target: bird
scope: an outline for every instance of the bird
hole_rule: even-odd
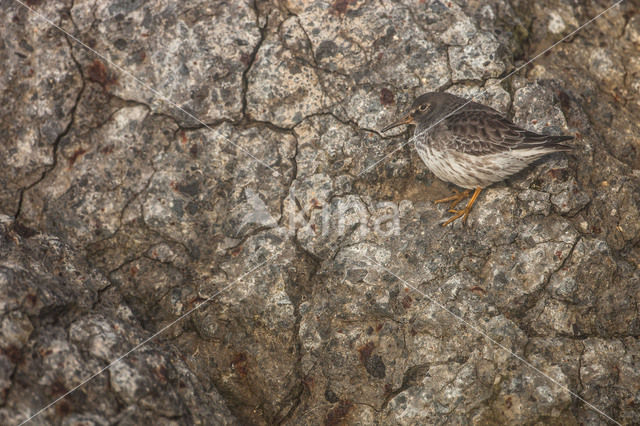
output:
[[[518,126],[495,109],[445,92],[429,92],[417,97],[409,110],[398,120],[382,129],[382,133],[404,124],[414,124],[415,128],[413,139],[418,154],[429,170],[438,178],[465,189],[462,191],[454,190],[453,195],[435,201],[436,204],[451,202],[448,211],[452,216],[441,225],[446,226],[461,218],[465,225],[470,212],[482,189],[503,180],[520,171],[536,160],[548,154],[565,151],[571,151],[572,147],[561,143],[575,138],[567,135],[554,136],[541,134],[527,130]],[[456,209],[457,204],[471,196],[465,208]]]

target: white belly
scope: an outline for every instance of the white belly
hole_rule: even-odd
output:
[[[545,153],[536,152],[531,155],[515,155],[511,150],[500,153],[477,156],[454,151],[447,151],[435,150],[430,146],[416,145],[417,152],[429,170],[438,178],[464,188],[472,189],[478,187],[483,188],[504,179],[526,167],[528,163]]]

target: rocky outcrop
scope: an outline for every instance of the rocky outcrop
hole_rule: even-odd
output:
[[[418,2],[335,1],[323,2],[27,2],[33,11],[11,1],[0,11],[4,72],[0,78],[2,146],[0,257],[0,423],[17,424],[80,384],[79,388],[33,420],[50,424],[170,422],[178,424],[283,424],[580,423],[639,423],[640,301],[640,128],[640,21],[637,1],[624,1],[528,65],[529,60],[613,4],[593,1],[573,6],[560,1]],[[445,206],[432,203],[454,189],[430,174],[412,148],[406,129],[379,134],[419,93],[441,90],[476,99],[505,113],[521,126],[543,133],[576,135],[574,153],[556,154],[482,193],[466,225],[439,226],[448,216]],[[159,335],[86,383],[81,382],[163,329]]]

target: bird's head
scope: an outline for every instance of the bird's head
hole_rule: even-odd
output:
[[[433,100],[435,93],[426,93],[415,99],[410,109],[402,115],[400,119],[382,129],[382,133],[391,129],[404,124],[414,124],[424,122],[426,117],[433,111]]]

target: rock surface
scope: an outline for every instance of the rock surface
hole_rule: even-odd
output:
[[[52,401],[79,386],[77,390],[33,419],[34,424],[110,424],[116,421],[125,424],[138,424],[150,418],[187,424],[210,422],[218,424],[237,424],[219,393],[207,383],[197,378],[183,359],[183,355],[173,344],[162,339],[154,339],[145,344],[151,333],[144,328],[121,294],[105,276],[89,266],[83,256],[63,243],[60,239],[42,234],[35,236],[19,235],[27,232],[5,215],[0,217],[0,315],[2,319],[0,331],[1,398],[0,423],[7,425],[17,424],[34,415]],[[143,343],[139,350],[116,363],[105,372],[92,377],[128,350]]]
[[[0,213],[0,424],[17,424],[80,384],[80,388],[32,420],[36,424],[138,424],[148,420],[165,424],[521,424],[548,423],[573,424],[640,423],[640,127],[640,3],[627,0],[528,65],[524,63],[611,5],[596,0],[573,5],[557,0],[426,1],[378,2],[351,1],[213,2],[113,2],[28,2],[29,7],[69,33],[64,34],[21,5],[9,2],[0,10],[2,76]],[[432,203],[453,189],[427,172],[401,127],[385,135],[378,132],[423,92],[441,90],[476,99],[503,112],[520,125],[539,132],[576,135],[574,153],[554,155],[482,193],[465,226],[440,227],[448,215],[444,206]],[[86,383],[81,382],[142,342],[141,347]]]

